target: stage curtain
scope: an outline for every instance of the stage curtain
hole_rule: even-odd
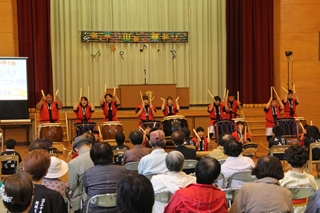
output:
[[[273,0],[226,0],[227,43],[227,86],[229,90],[235,92],[240,90],[240,101],[243,103],[265,103],[269,100],[270,94],[270,88],[273,84],[273,5]]]
[[[45,93],[52,93],[53,82],[52,77],[51,54],[50,29],[50,0],[34,0],[30,1],[22,0],[17,0],[18,25],[19,47],[19,56],[24,57],[28,57],[28,100],[29,108],[34,108],[36,104],[42,97],[41,90],[42,88]]]
[[[214,95],[222,95],[226,82],[226,39],[225,0],[206,1],[192,0],[99,0],[76,0],[72,1],[60,0],[53,0],[51,4],[51,26],[53,73],[53,80],[54,88],[62,92],[61,98],[65,105],[73,106],[79,98],[79,89],[83,87],[83,95],[87,95],[87,87],[90,86],[90,99],[95,105],[99,105],[99,100],[103,94],[104,84],[109,88],[117,87],[121,84],[144,84],[144,70],[146,70],[146,79],[148,84],[155,84],[176,83],[178,87],[190,87],[190,104],[205,104],[211,101],[207,92],[209,88]],[[189,31],[189,42],[184,44],[176,44],[146,43],[147,48],[140,52],[143,44],[131,44],[115,43],[116,51],[110,51],[110,44],[102,43],[81,43],[80,36],[80,30],[123,31]],[[172,59],[171,49],[176,51],[176,58]],[[93,58],[90,54],[96,54],[99,50],[101,55]],[[120,51],[124,52],[123,59],[119,56]],[[137,99],[137,104],[141,103]]]

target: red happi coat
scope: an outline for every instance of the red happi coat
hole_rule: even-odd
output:
[[[143,105],[140,105],[136,107],[136,113],[142,108],[143,108],[142,112],[138,117],[140,121],[144,121],[147,120],[146,115],[146,113],[144,107],[141,106]],[[149,120],[153,120],[154,118],[154,116],[152,110],[150,109],[150,105],[149,107]],[[156,110],[156,109],[153,105],[152,108],[155,112]]]
[[[284,113],[283,118],[293,118],[290,115],[290,108],[288,100],[287,101],[285,104],[283,101],[284,107]],[[298,115],[294,112],[296,112],[296,106],[297,104],[296,99],[292,99],[292,103],[293,109],[294,114],[293,117],[297,117]]]
[[[239,102],[236,100],[233,101],[232,109],[231,110],[229,106],[228,107],[229,109],[224,112],[226,112],[224,116],[225,119],[229,119],[236,118],[236,116],[237,110],[239,106]],[[232,116],[230,118],[230,109],[232,112]],[[227,103],[229,104],[229,102]]]
[[[49,110],[46,101],[43,101],[42,108],[41,107],[39,117],[40,123],[50,123]],[[59,110],[56,102],[52,101],[51,105],[52,119],[53,121],[58,122],[59,120]]]
[[[108,116],[109,107],[109,103],[108,102],[104,102],[103,107],[102,105],[103,112],[105,116],[103,120],[103,122],[105,122],[109,121]],[[112,121],[118,121],[118,118],[116,116],[117,110],[117,106],[115,101],[111,101],[112,107]]]
[[[169,105],[165,104],[163,112],[164,116],[168,116],[169,115],[169,111],[168,106]],[[177,106],[175,105],[173,105],[173,109],[172,112],[173,110],[173,115],[176,115],[178,110],[177,111]]]
[[[208,107],[208,113],[210,114],[209,116],[211,120],[210,121],[210,126],[215,124],[216,120],[216,109],[214,105],[212,111],[209,111],[209,107],[210,108],[212,104],[209,104]],[[220,103],[219,105],[220,109],[220,119],[221,121],[224,117],[225,116],[223,111],[224,107],[224,104]]]
[[[270,106],[269,109],[267,109],[265,108],[264,110],[266,114],[265,120],[266,118],[266,124],[264,125],[268,128],[270,128],[274,127],[274,122],[273,113],[272,106]],[[281,112],[280,105],[276,105],[277,117],[279,119],[281,115]]]
[[[77,118],[76,122],[78,123],[80,122],[84,122],[84,116],[82,111],[82,107],[80,104],[77,109],[77,111],[75,111],[76,116]],[[91,107],[88,104],[86,107],[86,111],[85,113],[87,121],[87,122],[91,122],[90,118],[92,117]]]

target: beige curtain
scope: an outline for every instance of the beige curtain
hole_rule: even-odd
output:
[[[121,84],[144,84],[144,68],[147,73],[147,84],[177,83],[177,87],[190,87],[190,104],[205,104],[211,101],[206,89],[210,89],[213,95],[222,95],[226,82],[226,37],[225,0],[66,0],[52,0],[51,5],[51,32],[54,90],[59,89],[61,98],[65,106],[73,106],[78,99],[80,87],[83,87],[83,95],[87,96],[87,86],[90,86],[90,99],[95,105],[99,105],[99,100],[103,92],[105,82],[108,88],[117,87]],[[189,42],[177,44],[147,43],[147,48],[141,53],[142,44],[115,43],[116,49],[113,53],[110,49],[110,44],[104,43],[81,43],[80,36],[80,30],[121,31],[189,31]],[[92,59],[91,54],[95,54],[100,50],[101,55]],[[176,51],[176,58],[172,59],[171,49]],[[119,54],[120,50],[124,52],[122,60]]]

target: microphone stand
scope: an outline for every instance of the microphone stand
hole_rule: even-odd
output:
[[[144,69],[144,84],[148,84],[146,82],[146,69]]]
[[[288,83],[287,81],[288,91],[290,88],[290,79],[289,81],[290,77],[289,79],[290,72],[289,70],[291,70],[289,68],[290,64],[289,66],[290,62],[290,56],[287,56],[287,63],[288,67],[287,65],[288,71]]]

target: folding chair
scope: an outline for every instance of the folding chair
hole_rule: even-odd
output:
[[[127,171],[138,171],[138,166],[139,162],[130,162],[124,165],[124,166]]]
[[[314,160],[313,159],[313,150],[315,149],[319,149],[318,151],[320,152],[320,143],[318,142],[313,142],[315,143],[311,143],[309,147],[309,159],[307,163],[307,168],[309,173],[312,174],[312,164],[320,164],[320,159]]]
[[[114,158],[114,163],[121,165],[123,156],[126,150],[127,152],[127,149],[126,149],[116,149],[118,150],[113,150]]]
[[[155,195],[155,201],[157,201],[163,203],[168,203],[171,198],[173,194],[169,191],[163,191],[165,192],[157,193]]]
[[[156,174],[150,174],[146,175],[143,176],[147,177],[150,181],[154,175],[158,175]]]
[[[225,164],[226,159],[221,159],[223,160],[218,160],[221,166],[224,162]]]
[[[229,179],[228,183],[228,187],[226,188],[233,188],[232,186],[232,182],[235,181],[239,181],[243,182],[242,186],[243,185],[246,183],[253,182],[258,179],[256,178],[257,177],[251,174],[251,170],[246,170],[248,171],[242,171],[234,173]]]
[[[63,196],[65,203],[67,207],[68,213],[70,213],[70,202],[68,198],[64,196]]]
[[[106,207],[104,208],[112,207],[116,207],[116,193],[112,194],[104,194],[96,195],[90,198],[87,203],[86,208],[86,213],[89,213],[89,205],[92,204],[101,207]]]
[[[243,148],[242,153],[245,155],[251,155],[249,154],[256,156],[256,153],[258,149],[258,144],[251,142],[249,143],[247,143],[242,146],[242,150]]]
[[[284,157],[285,150],[289,148],[291,146],[289,145],[275,145],[270,148],[270,156],[274,156],[278,158],[282,163],[283,168],[285,169],[286,160],[285,162]]]
[[[239,190],[240,189],[236,189],[230,188],[228,189],[222,189],[221,191],[225,192],[227,201],[228,203],[228,208],[230,208]]]
[[[1,182],[2,178],[8,177],[14,174],[2,174],[2,167],[3,163],[6,163],[8,161],[14,161],[18,164],[16,164],[16,169],[19,164],[19,156],[17,155],[2,155],[4,156],[0,156],[0,180]]]
[[[217,179],[215,184],[221,189],[225,188],[224,187],[224,182],[225,178],[223,174],[221,173],[220,173]]]
[[[316,190],[312,187],[308,186],[305,187],[302,186],[298,187],[289,187],[286,189],[290,190],[290,191],[292,195],[293,205],[294,207],[307,205],[309,198],[310,197],[314,194]]]
[[[195,169],[196,165],[198,161],[196,160],[189,159],[185,160],[184,164],[183,169]]]

